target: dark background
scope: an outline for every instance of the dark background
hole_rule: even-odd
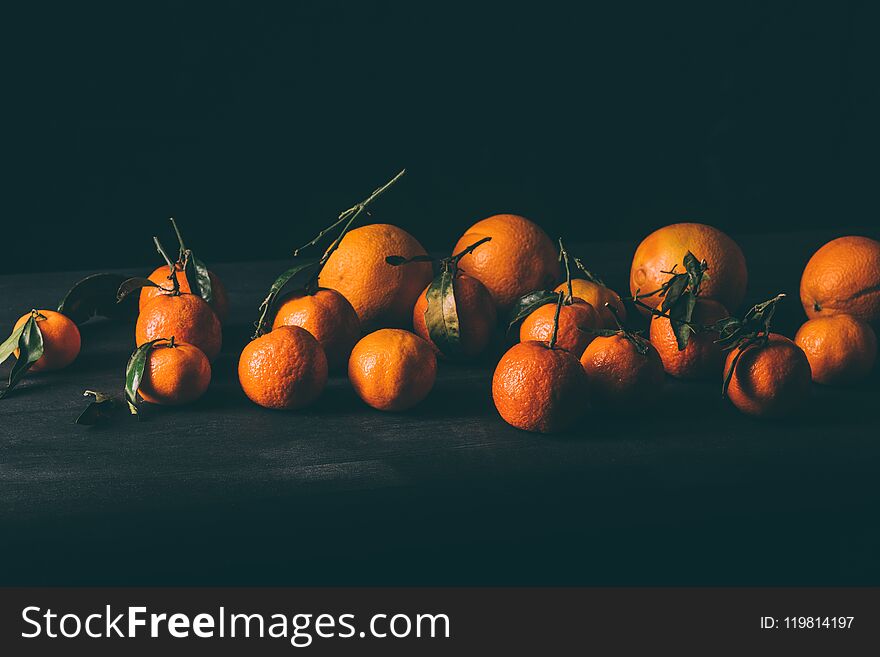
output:
[[[149,236],[158,232],[171,242],[166,217],[178,217],[191,244],[207,262],[283,257],[402,167],[409,168],[405,179],[376,209],[375,219],[403,225],[429,248],[447,250],[470,223],[501,210],[521,213],[571,240],[626,239],[635,243],[649,230],[676,220],[702,220],[734,233],[836,226],[854,230],[876,223],[877,8],[866,2],[615,3],[577,7],[551,3],[466,4],[335,0],[280,3],[248,2],[42,5],[27,15],[8,14],[3,31],[8,46],[6,106],[19,110],[5,125],[3,225],[11,234],[0,271],[137,267],[158,263]]]

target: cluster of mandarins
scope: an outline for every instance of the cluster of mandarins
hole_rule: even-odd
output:
[[[800,296],[808,318],[793,341],[770,330],[770,319],[779,296],[735,318],[746,294],[747,270],[743,252],[731,238],[711,226],[689,222],[667,226],[647,236],[637,248],[631,265],[629,297],[622,299],[534,223],[518,215],[496,215],[475,223],[458,241],[449,257],[434,261],[412,235],[393,225],[373,224],[352,228],[352,223],[388,184],[347,212],[307,246],[315,245],[331,229],[344,225],[319,261],[294,267],[276,280],[262,306],[256,334],[239,355],[238,376],[243,391],[255,404],[274,409],[299,409],[319,398],[331,371],[345,371],[358,397],[377,410],[402,411],[422,402],[434,386],[438,359],[472,359],[488,349],[503,317],[520,339],[499,358],[492,379],[492,398],[501,417],[516,428],[541,432],[565,430],[589,407],[618,409],[648,399],[666,374],[683,379],[722,379],[724,392],[739,411],[756,416],[784,416],[807,401],[811,382],[848,385],[868,375],[877,351],[874,327],[880,326],[880,242],[864,237],[841,237],[817,250],[803,271]],[[155,240],[166,262],[147,278],[126,280],[118,295],[140,291],[135,350],[126,369],[126,394],[134,412],[139,398],[155,404],[183,404],[199,398],[209,386],[212,360],[219,354],[228,302],[223,282],[186,248],[175,223],[181,251],[174,262]],[[74,361],[81,345],[77,325],[60,312],[36,310],[22,317],[0,351],[27,350],[31,369],[58,369]],[[649,321],[647,336],[627,326],[627,307]],[[283,296],[279,294],[296,273],[309,271],[307,284]]]
[[[732,239],[713,227],[692,223],[671,225],[654,232],[639,245],[632,262],[630,300],[650,321],[647,338],[626,327],[626,306],[620,296],[593,276],[575,259],[587,278],[572,278],[567,252],[558,249],[542,229],[524,217],[496,214],[473,225],[458,241],[435,275],[427,253],[413,236],[398,227],[374,223],[346,232],[325,256],[313,290],[294,291],[279,304],[270,332],[252,341],[240,356],[239,375],[244,392],[256,403],[273,408],[298,408],[316,399],[325,385],[328,369],[346,369],[353,388],[366,403],[380,410],[405,411],[426,397],[434,384],[437,358],[472,358],[487,349],[501,317],[519,314],[519,340],[498,361],[492,381],[492,398],[502,418],[517,428],[545,433],[565,429],[589,406],[619,408],[651,397],[651,389],[662,384],[664,373],[683,379],[722,378],[727,396],[742,412],[763,417],[789,414],[807,399],[811,380],[823,383],[850,383],[866,375],[875,360],[876,342],[870,323],[880,320],[880,244],[867,238],[841,238],[820,249],[804,272],[802,294],[809,318],[794,342],[768,330],[774,299],[751,310],[742,321],[730,318],[745,298],[747,275],[744,253]],[[687,255],[702,265],[705,276],[692,291],[684,280],[682,290],[693,292],[686,323],[691,337],[682,345],[681,320],[663,306],[671,296],[670,284]]]

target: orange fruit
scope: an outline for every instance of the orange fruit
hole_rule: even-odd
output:
[[[575,358],[579,358],[585,349],[596,337],[593,331],[599,327],[600,320],[593,306],[582,299],[574,298],[571,304],[563,304],[560,309],[556,346],[573,354]],[[547,303],[533,311],[522,323],[520,329],[520,342],[530,341],[549,342],[552,336],[557,303]]]
[[[721,369],[724,358],[723,350],[715,341],[719,339],[719,334],[714,331],[707,331],[690,334],[686,348],[680,351],[669,318],[652,315],[649,332],[650,341],[659,354],[665,371],[674,377],[686,379],[703,379],[716,376]],[[696,325],[709,326],[730,315],[719,302],[699,296],[691,319]]]
[[[586,376],[580,362],[567,350],[548,347],[544,342],[529,341],[516,344],[503,355],[494,372],[492,384],[493,401],[500,415],[508,424],[523,430],[544,433],[562,431],[572,426],[583,412],[588,396]]]
[[[357,395],[367,404],[379,410],[390,411],[401,411],[411,408],[423,400],[431,390],[436,378],[436,356],[430,343],[411,332],[399,329],[381,329],[363,337],[354,347],[348,365],[349,378]]]
[[[81,336],[77,325],[69,318],[61,313],[50,310],[37,310],[45,319],[37,318],[37,325],[42,335],[44,350],[43,355],[31,365],[30,371],[47,371],[61,369],[71,364],[79,354],[81,346]],[[14,326],[14,330],[24,324],[31,316],[30,312],[18,319]],[[20,351],[15,348],[14,354],[17,359]]]
[[[560,277],[560,270],[556,246],[540,227],[524,217],[510,214],[502,214],[492,216],[476,223],[468,229],[455,246],[453,254],[459,253],[472,244],[487,236],[493,238],[459,261],[462,271],[480,280],[491,294],[500,311],[507,311],[519,297],[534,290],[552,287]]]
[[[599,319],[599,328],[616,329],[618,325],[614,318],[613,313],[606,307],[606,303],[610,304],[616,311],[621,322],[626,322],[626,309],[618,294],[613,290],[602,284],[582,279],[572,279],[572,286],[573,297],[582,299],[594,307]],[[564,282],[556,287],[555,291],[568,294],[568,284]]]
[[[247,397],[260,406],[272,409],[295,409],[304,407],[316,400],[322,392],[327,382],[328,366],[325,354],[318,340],[306,330],[298,326],[281,326],[247,344],[240,355],[238,370],[239,382]]]
[[[746,414],[762,417],[779,417],[791,414],[803,406],[809,398],[811,381],[810,365],[804,351],[789,339],[779,334],[771,333],[765,346],[749,345],[738,359],[727,390],[727,395],[736,408]],[[724,369],[725,376],[729,371],[739,349],[734,349],[729,353]]]
[[[228,296],[225,287],[218,277],[210,270],[209,277],[211,284],[213,298],[210,305],[222,323],[228,317]],[[153,282],[166,288],[172,286],[169,277],[170,268],[166,265],[162,265],[154,270],[148,277]],[[153,298],[167,293],[155,287],[146,286],[141,289],[139,300],[139,308],[141,312]],[[192,293],[191,288],[184,270],[180,265],[175,264],[180,292],[185,293]]]
[[[676,272],[684,272],[683,258],[688,250],[699,260],[706,259],[708,266],[708,276],[704,278],[701,287],[701,296],[721,303],[725,308],[736,310],[744,299],[747,281],[747,270],[744,256],[736,242],[723,232],[711,226],[697,223],[678,223],[661,228],[648,235],[638,246],[633,259],[630,276],[630,291],[634,296],[638,290],[643,294],[658,290],[669,278],[668,272],[677,265]],[[652,308],[660,303],[660,298],[657,294],[641,299]],[[647,309],[639,308],[643,315],[648,315]]]
[[[854,383],[866,377],[873,367],[877,353],[877,341],[875,333],[869,324],[853,316],[841,314],[821,317],[809,320],[801,326],[795,337],[795,342],[805,353],[810,364],[813,381],[824,384],[849,384]]]
[[[880,242],[866,237],[848,236],[835,239],[822,246],[809,260],[804,270],[800,285],[800,298],[808,318],[812,319],[818,317],[841,314],[849,314],[872,324],[875,328],[880,327]]]
[[[599,336],[587,347],[580,359],[587,376],[592,400],[597,407],[605,405],[618,409],[636,404],[642,404],[657,398],[658,389],[662,386],[664,377],[663,364],[657,351],[648,341],[643,342],[648,351],[643,355],[631,340],[619,334],[611,336]]]
[[[205,354],[198,348],[190,344],[175,342],[173,346],[167,343],[161,343],[154,346],[149,353],[141,382],[138,391],[141,397],[147,402],[164,405],[179,405],[193,402],[202,396],[207,389],[211,378],[211,366]]]
[[[299,326],[307,330],[318,340],[325,352],[330,370],[337,370],[346,366],[352,349],[360,337],[360,324],[357,313],[345,297],[337,291],[330,289],[320,289],[312,295],[295,292],[287,296],[280,305],[273,321],[272,329],[287,325]]]
[[[460,331],[460,354],[469,357],[475,356],[483,351],[489,343],[497,323],[497,312],[491,294],[479,280],[462,273],[453,280],[453,290]],[[436,350],[436,346],[431,340],[425,317],[428,287],[419,295],[413,310],[413,325],[415,333],[430,343]]]
[[[409,323],[413,307],[419,294],[433,279],[431,262],[418,262],[400,266],[389,265],[384,258],[393,255],[409,258],[427,254],[420,243],[404,229],[387,224],[371,224],[348,231],[321,271],[318,280],[320,287],[336,289],[351,303],[358,315],[363,329],[369,330],[382,326],[402,326]]]
[[[203,351],[210,361],[214,360],[220,351],[222,339],[220,322],[212,309],[201,297],[193,294],[182,294],[178,295],[159,295],[146,304],[138,316],[135,329],[136,344],[139,346],[149,341],[174,336],[177,340],[194,345]]]

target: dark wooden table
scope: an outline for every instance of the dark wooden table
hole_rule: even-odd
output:
[[[266,287],[286,263],[266,262],[214,266],[230,290],[232,311],[209,393],[191,408],[161,409],[141,423],[125,416],[92,428],[72,424],[84,404],[83,389],[121,389],[124,364],[133,346],[133,325],[98,321],[83,327],[84,349],[75,364],[61,373],[30,375],[0,409],[0,584],[880,584],[878,379],[853,389],[816,388],[809,414],[784,421],[762,422],[739,415],[720,395],[720,382],[689,384],[667,380],[658,406],[611,417],[592,412],[574,433],[550,437],[523,433],[501,422],[489,397],[493,359],[466,367],[442,364],[435,390],[423,404],[407,414],[382,414],[363,405],[342,376],[333,377],[319,403],[299,413],[272,412],[251,404],[239,389],[234,371]],[[739,237],[751,269],[748,304],[784,291],[791,295],[778,314],[777,329],[791,337],[802,319],[796,285],[807,257],[834,232]],[[16,318],[32,307],[51,308],[82,272],[0,276],[0,328],[5,336]],[[607,243],[573,249],[623,292],[634,243]]]

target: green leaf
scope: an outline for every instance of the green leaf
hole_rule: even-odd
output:
[[[694,295],[699,295],[701,284],[703,279],[709,275],[706,274],[707,264],[705,261],[701,262],[689,251],[684,255],[684,264],[689,280],[690,291]]]
[[[162,287],[148,278],[140,277],[133,277],[125,280],[119,285],[116,296],[117,303],[122,302],[128,295],[145,287]]]
[[[88,405],[76,419],[75,424],[90,426],[95,424],[113,415],[120,409],[122,405],[121,401],[118,397],[104,393],[86,390],[83,396],[92,396],[93,400]]]
[[[399,266],[419,262],[434,262],[434,257],[427,255],[417,255],[410,258],[406,258],[396,255],[386,256],[385,260],[387,264],[394,266]]]
[[[258,321],[256,323],[256,333],[254,337],[261,335],[264,327],[268,321],[275,302],[280,292],[297,274],[316,267],[320,264],[319,261],[312,261],[291,267],[276,278],[259,308],[260,314]]]
[[[690,323],[692,320],[693,312],[696,302],[696,296],[689,291],[681,296],[676,304],[669,309],[671,327],[676,337],[678,347],[679,351],[684,350],[687,346],[690,336],[694,331]]]
[[[194,292],[204,300],[210,304],[213,300],[213,292],[209,272],[205,264],[194,255],[191,250],[186,253],[185,266],[185,273],[191,289]]]
[[[508,333],[520,322],[538,308],[549,303],[555,303],[558,297],[557,293],[549,290],[537,290],[526,294],[519,298],[514,304],[508,316]]]
[[[128,319],[136,314],[136,305],[131,304],[117,305],[117,292],[121,285],[129,278],[119,274],[103,273],[97,273],[86,277],[77,282],[67,293],[59,304],[57,310],[67,316],[75,322],[80,324],[95,316],[101,316],[113,319]]]
[[[155,344],[166,340],[166,338],[160,338],[155,340],[144,343],[135,350],[130,357],[125,370],[125,397],[132,414],[138,414],[138,399],[137,395],[140,384],[142,380],[147,360],[150,352]]]
[[[6,361],[10,355],[14,352],[18,345],[19,339],[27,323],[23,323],[22,325],[15,329],[5,341],[0,346],[0,364]]]
[[[425,313],[425,320],[429,335],[432,341],[443,354],[448,357],[453,357],[460,352],[460,328],[454,291],[454,272],[449,269],[444,269],[432,282],[426,292],[427,306]]]
[[[11,371],[8,385],[0,394],[0,399],[4,398],[10,393],[34,362],[40,359],[44,352],[44,347],[42,335],[37,323],[37,318],[33,314],[25,323],[18,340],[19,356]]]
[[[661,306],[661,312],[665,312],[678,302],[687,287],[690,278],[684,274],[676,274],[668,282]]]

